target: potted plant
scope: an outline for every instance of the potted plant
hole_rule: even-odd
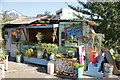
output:
[[[48,48],[47,46],[46,51],[48,53],[48,57],[51,59],[54,59],[55,57],[56,52],[57,54],[58,49],[57,44],[53,44],[49,43],[47,44]]]
[[[65,41],[65,46],[70,46],[68,47],[77,46],[77,39],[72,36],[69,37],[71,38]]]
[[[59,58],[63,58],[65,56],[61,53],[59,53],[55,55],[57,56],[55,57]]]
[[[28,50],[27,48],[24,54],[24,56],[27,56],[25,57],[30,58],[33,54],[33,49],[32,48],[28,48]]]
[[[0,54],[0,60],[3,64],[4,63],[6,62],[4,61],[6,58],[7,55],[8,57],[8,52],[6,50],[2,50]]]
[[[78,73],[78,78],[82,78],[83,76],[83,71],[84,65],[80,63],[75,63],[72,65],[76,68],[74,69],[77,69]]]
[[[42,59],[40,58],[44,58],[43,57],[44,50],[42,46],[38,46],[40,47],[37,47],[37,58]]]
[[[68,47],[67,49],[66,47],[67,57],[72,58],[74,58],[76,51],[77,51],[76,48],[74,48]]]
[[[20,52],[17,48],[14,53],[16,56],[16,62],[19,63],[21,62],[22,52]]]
[[[41,32],[38,32],[36,36],[36,37],[38,41],[38,45],[39,47],[37,49],[37,58],[43,58],[43,52],[44,54],[43,49],[43,44],[41,43],[42,37],[43,37]]]

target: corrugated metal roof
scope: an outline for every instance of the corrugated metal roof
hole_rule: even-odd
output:
[[[19,19],[12,21],[7,22],[4,24],[29,24],[33,22],[47,17],[48,16],[43,16],[45,17],[30,17]]]

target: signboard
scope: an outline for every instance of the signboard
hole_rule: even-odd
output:
[[[73,25],[64,29],[66,29],[66,35],[67,39],[71,37],[69,36],[78,37],[82,36],[82,25],[80,24],[76,24],[78,25]]]

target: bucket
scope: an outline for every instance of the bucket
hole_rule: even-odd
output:
[[[83,71],[84,67],[80,67],[76,68],[78,69],[78,78],[83,78]]]
[[[52,74],[54,74],[54,63],[51,61],[49,61],[47,67],[47,73]]]
[[[23,55],[16,55],[16,61],[17,63],[21,63],[21,56]]]
[[[90,60],[92,63],[96,63],[98,60],[98,52],[94,51],[92,51],[90,56]]]
[[[104,76],[108,78],[112,76],[113,69],[113,65],[108,63],[104,63]]]

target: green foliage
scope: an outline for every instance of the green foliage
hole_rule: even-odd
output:
[[[26,57],[30,58],[33,54],[33,49],[32,48],[28,48],[28,50],[27,48],[24,54]]]
[[[4,11],[2,15],[3,17],[0,21],[0,23],[6,23],[4,22],[15,20],[15,18],[11,18],[8,14],[7,16],[7,11]]]
[[[57,53],[58,48],[57,45],[58,44],[45,43],[41,43],[41,45],[36,49],[42,51],[44,52],[45,50],[48,54]]]
[[[113,56],[116,61],[120,61],[120,54],[116,54],[118,53],[114,54],[113,55]]]
[[[58,50],[58,48],[56,44],[47,43],[45,49],[48,54],[56,54]]]
[[[5,50],[3,50],[1,54],[0,52],[0,60],[4,60],[5,58],[8,54],[9,53]]]
[[[70,43],[70,41],[68,40],[66,40],[65,43]]]
[[[2,32],[4,35],[8,35],[8,31],[4,31],[6,30],[2,31]]]
[[[65,56],[63,54],[59,53],[55,55],[57,56],[55,57],[59,58],[63,58]]]
[[[78,4],[79,2],[80,6],[75,6],[69,5],[67,6],[74,10],[78,12],[82,12],[84,14],[89,15],[89,17],[77,15],[78,16],[83,19],[85,18],[89,20],[95,21],[99,26],[98,27],[94,27],[94,28],[96,32],[105,34],[105,39],[104,43],[106,46],[110,46],[111,44],[115,43],[120,36],[120,27],[119,29],[120,25],[119,23],[120,21],[120,14],[119,16],[120,12],[120,2],[85,2],[87,3],[82,2],[79,0],[78,0]]]
[[[17,48],[14,53],[14,54],[18,55],[22,55],[22,51],[21,53]]]
[[[73,66],[76,67],[83,67],[84,65],[80,63],[74,63]]]
[[[68,56],[73,56],[76,51],[77,51],[76,48],[67,47],[66,49],[67,55]]]
[[[41,32],[38,32],[36,36],[37,39],[40,43],[41,41],[43,36]]]

